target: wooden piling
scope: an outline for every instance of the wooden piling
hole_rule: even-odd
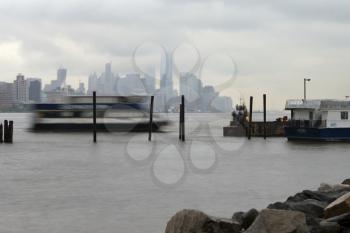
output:
[[[7,143],[8,143],[8,122],[6,119],[4,122],[4,142]]]
[[[152,138],[152,134],[153,120],[153,112],[154,100],[154,96],[151,96],[150,106],[149,121],[149,134],[148,139],[150,142]]]
[[[263,104],[264,120],[264,139],[266,139],[267,130],[266,121],[266,110],[267,112],[266,107],[266,94],[264,94],[263,97]]]
[[[93,140],[95,144],[97,141],[96,123],[96,91],[94,91],[93,94]]]
[[[181,126],[182,130],[180,131],[182,131],[182,135],[181,140],[184,141],[185,141],[185,96],[183,95],[181,96],[181,100],[182,116],[182,122]]]
[[[248,132],[248,137],[249,141],[251,139],[252,123],[252,119],[253,103],[253,98],[251,95],[250,100],[250,104],[249,117]]]
[[[8,143],[13,143],[13,125],[14,127],[13,121],[9,121],[8,136]]]
[[[0,143],[3,143],[3,124],[0,124]]]
[[[180,104],[179,109],[179,140],[183,139],[182,138],[182,104]]]

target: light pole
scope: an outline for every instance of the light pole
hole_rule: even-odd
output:
[[[310,77],[309,79],[304,78],[304,101],[306,101],[306,82],[310,82],[311,81]]]

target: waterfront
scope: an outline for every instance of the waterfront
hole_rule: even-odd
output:
[[[270,138],[265,141],[259,137],[251,140],[222,137],[222,126],[227,125],[230,119],[229,114],[187,114],[188,118],[186,126],[187,142],[183,144],[178,142],[177,115],[168,116],[176,123],[163,132],[155,134],[153,143],[148,143],[146,134],[98,134],[98,144],[92,144],[92,134],[81,134],[31,133],[26,131],[28,123],[28,114],[0,114],[0,120],[10,119],[15,121],[14,145],[0,145],[0,232],[101,232],[105,233],[120,232],[149,232],[162,233],[169,218],[177,211],[184,208],[195,208],[216,216],[230,217],[233,212],[253,208],[262,208],[272,202],[283,200],[289,195],[303,189],[316,189],[315,184],[322,182],[336,183],[349,176],[349,143],[291,143],[282,138]]]

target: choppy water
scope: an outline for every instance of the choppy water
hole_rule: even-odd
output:
[[[223,114],[188,114],[186,129],[188,136],[186,143],[178,143],[178,130],[176,124],[167,128],[165,133],[156,133],[152,143],[147,142],[147,134],[98,134],[98,144],[92,144],[92,135],[82,134],[31,133],[26,131],[28,124],[28,114],[0,114],[0,120],[11,119],[15,121],[15,143],[11,145],[0,144],[0,232],[56,233],[116,233],[162,233],[169,218],[177,211],[184,208],[195,208],[217,216],[230,217],[234,211],[245,210],[252,207],[262,208],[272,202],[285,199],[287,196],[303,189],[315,189],[321,181],[334,183],[350,177],[349,167],[350,163],[350,144],[342,143],[311,144],[287,142],[284,138],[270,138],[265,141],[257,137],[249,141],[243,139],[222,137],[222,126],[228,124],[230,116]],[[171,119],[177,122],[176,115],[170,115]]]

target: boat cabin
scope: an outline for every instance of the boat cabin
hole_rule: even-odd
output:
[[[350,120],[349,116],[350,110],[350,100],[287,100],[285,109],[291,111],[291,119],[290,123],[296,127],[307,128],[350,128]]]

